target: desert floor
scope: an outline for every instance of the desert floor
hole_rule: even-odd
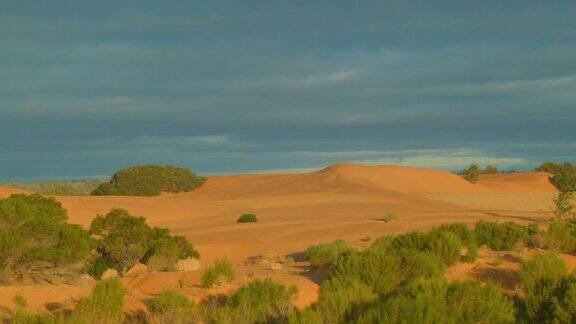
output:
[[[225,257],[237,265],[238,278],[234,284],[217,291],[208,291],[197,286],[200,273],[159,273],[137,274],[122,279],[132,292],[126,306],[128,310],[139,310],[146,298],[165,288],[178,288],[198,300],[210,293],[223,293],[254,277],[271,277],[281,282],[298,285],[300,292],[297,306],[305,306],[316,299],[317,285],[324,275],[321,270],[309,271],[306,262],[300,261],[304,250],[309,246],[341,238],[353,246],[361,248],[368,245],[363,239],[369,237],[373,239],[388,233],[398,233],[416,229],[427,229],[442,223],[455,222],[474,222],[480,219],[496,221],[541,222],[550,218],[555,189],[548,181],[548,174],[537,172],[489,175],[484,175],[477,184],[470,184],[459,176],[443,171],[395,166],[365,166],[350,164],[337,164],[315,172],[295,174],[266,174],[219,176],[210,177],[202,188],[194,192],[175,194],[164,194],[158,197],[55,197],[69,211],[69,221],[89,227],[91,219],[114,208],[125,208],[133,215],[146,217],[151,225],[171,228],[173,233],[185,236],[200,251],[202,265],[211,264],[215,259]],[[93,283],[89,282],[82,285],[53,285],[0,287],[0,305],[10,307],[12,295],[20,294],[27,298],[31,307],[41,309],[56,305],[66,306],[89,292]],[[272,251],[281,256],[292,255],[297,262],[294,266],[274,271],[263,265],[244,265],[245,260]],[[236,219],[244,213],[255,213],[259,223],[235,224]],[[482,265],[471,265],[469,269],[462,267],[451,272],[454,278],[463,278]],[[389,213],[398,215],[397,221],[387,223],[381,220]],[[8,189],[0,189],[0,197],[4,197],[15,191]],[[515,263],[512,256],[497,264]],[[490,266],[488,257],[483,264]]]

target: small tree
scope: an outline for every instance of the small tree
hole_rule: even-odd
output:
[[[471,183],[475,184],[478,180],[482,172],[478,164],[474,163],[473,163],[466,169],[462,171],[462,175],[465,179]]]

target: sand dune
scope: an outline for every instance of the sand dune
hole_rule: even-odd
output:
[[[87,227],[96,215],[105,213],[114,208],[124,208],[134,215],[146,217],[149,224],[171,228],[174,233],[186,236],[200,252],[202,264],[208,264],[223,256],[238,265],[247,258],[272,250],[281,255],[291,255],[297,258],[311,245],[342,238],[354,246],[367,245],[361,239],[368,236],[374,238],[387,233],[396,233],[417,229],[426,229],[445,222],[473,222],[479,219],[504,221],[511,220],[522,222],[546,220],[551,216],[550,209],[555,190],[548,180],[548,174],[539,172],[489,175],[483,176],[477,184],[471,184],[451,172],[398,166],[366,166],[351,164],[337,164],[315,172],[295,174],[266,174],[219,176],[210,177],[205,185],[197,191],[177,194],[166,194],[156,197],[56,197],[69,212],[70,221]],[[171,274],[146,275],[126,284],[137,293],[152,294],[157,287],[177,284],[179,275]],[[282,272],[273,278],[285,283],[294,283],[303,289],[298,305],[304,306],[315,300],[317,283],[299,273]],[[243,213],[256,213],[260,222],[252,224],[235,224],[236,219]],[[400,220],[389,223],[381,221],[389,213],[395,213]],[[67,294],[72,298],[86,293],[86,289],[81,287]],[[16,192],[10,189],[0,189],[0,198]],[[195,290],[187,292],[196,298],[206,293]],[[270,276],[270,272],[262,272],[261,276]],[[39,299],[33,293],[32,300]],[[138,309],[137,303],[131,306]]]
[[[442,222],[471,221],[481,218],[535,220],[547,217],[554,191],[546,173],[534,172],[482,176],[478,184],[471,184],[458,176],[446,171],[397,166],[367,166],[346,163],[333,165],[318,171],[298,174],[265,174],[220,176],[210,177],[204,187],[194,192],[175,194],[164,194],[158,197],[56,197],[69,212],[71,222],[89,226],[91,219],[114,208],[125,208],[133,214],[146,217],[152,225],[170,227],[176,233],[184,235],[198,247],[207,261],[220,257],[229,257],[236,261],[270,250],[286,253],[296,253],[315,243],[340,238],[354,241],[365,236],[376,236],[386,233],[405,231],[414,228],[427,228]],[[240,225],[235,223],[236,217],[248,212],[257,214],[260,220],[258,224]],[[388,213],[396,213],[401,220],[392,224],[378,221]],[[0,189],[0,197],[16,192],[10,189]]]

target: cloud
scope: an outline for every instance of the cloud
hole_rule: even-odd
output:
[[[0,151],[3,163],[0,176],[106,174],[127,163],[156,162],[184,164],[207,173],[315,167],[343,160],[409,163],[431,166],[449,166],[474,160],[527,168],[544,159],[576,160],[570,143],[576,142],[574,92],[576,82],[575,1],[556,1],[553,7],[539,0],[518,2],[478,1],[464,5],[450,1],[415,1],[408,4],[396,1],[365,1],[360,4],[313,1],[305,3],[273,2],[248,3],[201,1],[189,2],[101,1],[95,6],[65,0],[61,6],[15,2],[0,3],[0,37],[3,41],[0,62]],[[464,148],[472,152],[462,158],[451,154]]]

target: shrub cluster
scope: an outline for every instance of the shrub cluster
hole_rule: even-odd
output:
[[[237,219],[237,223],[248,223],[257,222],[257,217],[253,214],[244,214]]]
[[[178,260],[189,257],[199,258],[199,254],[184,237],[170,235],[169,229],[152,227],[148,226],[143,217],[136,217],[129,215],[127,211],[122,209],[114,209],[104,216],[99,215],[91,222],[90,233],[99,238],[97,248],[100,257],[94,261],[89,273],[98,278],[107,269],[111,267],[121,272],[125,272],[135,264],[139,262],[152,264],[154,269],[162,271],[171,270]]]
[[[519,274],[525,295],[521,314],[527,322],[542,323],[574,323],[576,320],[576,276],[567,272],[566,266],[563,261],[556,256],[550,253],[542,253],[523,261]]]
[[[200,187],[205,182],[205,178],[199,177],[189,169],[172,166],[145,165],[134,166],[117,171],[108,182],[102,183],[90,194],[95,195],[138,196],[156,196],[161,194],[161,192],[179,192],[190,191]]]
[[[480,221],[475,225],[474,234],[479,245],[485,245],[491,249],[496,251],[511,250],[515,248],[516,246],[527,243],[531,234],[531,227],[522,226],[514,222],[496,223],[492,222]]]
[[[437,278],[432,280],[418,280],[409,285],[403,293],[386,299],[381,299],[368,305],[360,312],[349,315],[351,322],[362,323],[514,323],[514,308],[512,303],[506,298],[501,289],[494,285],[482,285],[476,282],[465,282],[448,284],[445,280]]]
[[[535,169],[538,171],[547,172],[553,175],[550,179],[551,183],[555,185],[561,192],[569,192],[573,193],[576,192],[576,167],[568,162],[561,164],[550,162],[546,162]]]
[[[479,322],[512,323],[516,318],[515,303],[508,299],[501,288],[493,284],[482,284],[475,282],[447,283],[443,276],[444,268],[460,260],[471,263],[477,256],[479,244],[498,250],[511,249],[521,244],[529,244],[534,236],[543,234],[535,225],[523,226],[513,223],[490,223],[481,221],[472,229],[460,223],[442,225],[426,233],[415,231],[393,237],[384,236],[378,239],[364,252],[349,252],[334,260],[327,279],[320,287],[318,302],[309,309],[288,316],[288,323],[475,323]],[[462,256],[461,251],[467,251]]]
[[[93,242],[88,232],[77,225],[67,224],[67,211],[56,201],[52,198],[45,198],[36,194],[30,195],[22,195],[18,194],[0,200],[0,276],[7,280],[13,279],[15,275],[20,275],[35,264],[42,263],[46,267],[70,266],[74,264],[82,264],[88,257],[93,247]]]
[[[321,267],[333,263],[336,259],[342,255],[351,251],[344,240],[337,240],[330,243],[316,245],[308,248],[305,253],[307,259],[310,263],[312,267]]]

